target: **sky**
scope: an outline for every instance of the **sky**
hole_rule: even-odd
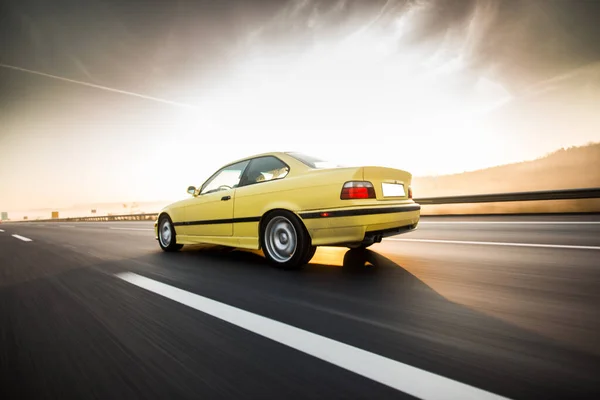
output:
[[[272,151],[298,151],[346,164],[383,165],[407,170],[418,176],[448,174],[536,158],[562,147],[600,141],[600,48],[599,1],[516,0],[512,1],[322,0],[285,1],[247,0],[198,1],[56,0],[4,0],[0,6],[0,210],[64,207],[82,203],[170,200],[185,198],[188,185],[199,185],[224,163],[257,153]]]

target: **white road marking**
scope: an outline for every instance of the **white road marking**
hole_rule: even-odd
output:
[[[154,231],[154,229],[150,228],[124,228],[110,227],[107,229],[118,230],[122,230],[139,231]]]
[[[420,221],[418,225],[425,224],[516,224],[514,225],[523,224],[527,224],[552,225],[559,225],[563,224],[576,225],[600,225],[600,221]]]
[[[402,363],[280,322],[212,300],[136,274],[127,272],[116,274],[118,278],[145,289],[265,337],[393,388],[425,400],[470,399],[507,399],[500,396]]]
[[[12,235],[12,236],[23,241],[28,242],[32,241],[32,239],[15,234]]]
[[[4,230],[0,229],[0,232],[6,232]]]
[[[69,225],[59,225],[59,227],[64,228],[75,228],[75,226]]]
[[[539,244],[518,243],[502,242],[491,242],[469,241],[444,240],[428,239],[412,239],[390,238],[386,238],[385,241],[400,241],[413,242],[436,243],[456,244],[479,245],[502,246],[527,247],[546,248],[574,249],[587,250],[600,250],[600,246],[590,246],[568,245]]]

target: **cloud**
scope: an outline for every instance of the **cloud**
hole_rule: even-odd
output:
[[[388,38],[391,51],[403,52],[407,49],[432,62],[450,55],[460,59],[461,65],[502,84],[514,94],[518,94],[539,83],[600,59],[600,48],[597,44],[600,28],[596,18],[600,13],[600,1],[573,2],[557,0],[516,0],[512,1],[472,0],[437,1],[429,0],[307,0],[281,1],[277,0],[183,1],[145,3],[141,12],[136,2],[90,0],[81,4],[65,0],[55,0],[51,7],[43,0],[9,0],[2,3],[7,17],[0,26],[1,62],[76,79],[87,79],[87,75],[93,76],[98,84],[159,96],[185,91],[188,80],[199,86],[213,86],[249,53],[296,54],[328,41],[335,43],[358,35],[374,34]]]
[[[223,161],[274,146],[309,152],[334,152],[353,161],[376,162],[428,173],[458,171],[533,157],[560,146],[598,138],[598,73],[600,25],[596,23],[600,2],[574,2],[547,0],[440,0],[312,0],[294,1],[210,0],[135,3],[112,0],[77,2],[70,0],[7,0],[0,5],[9,11],[0,25],[0,62],[51,76],[32,75],[2,68],[0,78],[0,118],[7,122],[0,138],[7,156],[0,158],[4,183],[11,182],[14,193],[33,178],[59,193],[53,177],[60,176],[60,188],[73,184],[73,196],[90,186],[91,196],[118,195],[170,190],[175,194],[213,168],[203,164]],[[178,154],[185,176],[159,167],[165,154]],[[55,154],[69,147],[74,156],[57,163]],[[398,151],[397,143],[408,143],[416,151]],[[198,106],[204,113],[176,107],[172,104]],[[207,141],[215,151],[206,152]]]
[[[325,40],[338,41],[359,34],[373,32],[393,38],[396,51],[404,51],[408,46],[423,56],[434,58],[440,53],[454,52],[462,59],[463,65],[502,83],[516,95],[531,86],[579,67],[600,60],[600,46],[596,45],[600,33],[600,26],[596,20],[600,12],[600,2],[570,2],[550,0],[527,0],[504,2],[489,0],[428,1],[393,0],[368,2],[353,0],[327,1],[323,0],[291,1],[263,25],[255,29],[249,36],[252,44],[283,51],[305,50]]]

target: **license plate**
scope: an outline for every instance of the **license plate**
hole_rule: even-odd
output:
[[[404,197],[405,195],[404,185],[400,184],[382,183],[382,188],[383,196],[386,197]]]

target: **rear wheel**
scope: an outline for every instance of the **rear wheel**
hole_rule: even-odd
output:
[[[162,250],[170,252],[179,250],[184,246],[176,243],[176,235],[174,227],[171,220],[168,216],[162,216],[159,221],[158,226],[158,238],[159,244]]]
[[[260,240],[265,256],[271,265],[285,269],[297,269],[302,267],[307,264],[314,254],[313,246],[310,245],[310,238],[304,227],[297,217],[291,212],[281,210],[273,212],[267,216],[261,225],[261,231]]]
[[[316,246],[309,246],[309,248],[308,253],[307,251],[304,261],[303,259],[303,264],[307,264],[311,261],[314,256],[315,252],[316,252],[317,248]]]

